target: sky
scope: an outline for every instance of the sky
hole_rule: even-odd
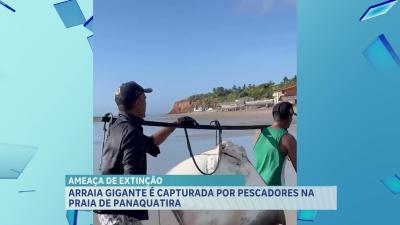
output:
[[[94,53],[94,115],[117,111],[114,101],[114,92],[121,83],[132,80],[144,86],[153,88],[154,92],[148,95],[148,114],[168,113],[174,102],[195,94],[210,92],[215,87],[222,86],[228,89],[234,85],[258,84],[270,81],[279,82],[284,76],[293,77],[296,73],[297,62],[296,29],[296,0],[204,0],[200,1],[172,0],[117,0],[109,1],[101,0],[94,3],[95,20]]]

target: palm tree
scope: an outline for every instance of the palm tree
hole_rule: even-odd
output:
[[[289,81],[288,77],[285,76],[283,79],[283,83],[287,83]]]

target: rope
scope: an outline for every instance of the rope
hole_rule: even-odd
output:
[[[192,150],[191,144],[190,142],[188,133],[187,128],[184,128],[185,136],[188,150],[194,164],[196,168],[201,174],[206,175],[210,175],[214,174],[217,170],[219,166],[222,156],[222,131],[221,126],[218,120],[214,120],[216,121],[213,121],[209,124],[213,124],[214,122],[214,126],[216,130],[216,145],[218,145],[218,157],[217,164],[214,170],[210,173],[204,172],[198,165]]]
[[[199,125],[193,118],[190,124],[184,124],[172,123],[153,121],[143,121],[141,125],[147,126],[168,127],[183,128],[185,135],[187,147],[191,158],[196,168],[201,174],[206,175],[210,175],[214,174],[217,170],[219,166],[222,156],[222,130],[239,130],[260,129],[265,128],[271,125],[250,125],[222,126],[218,120],[211,121],[209,125]],[[188,132],[188,129],[196,129],[215,130],[216,133],[215,138],[215,143],[218,147],[218,157],[217,164],[213,172],[208,173],[203,171],[198,165],[192,150]],[[105,123],[103,129],[104,133],[103,142],[103,150],[104,148],[105,140],[109,132],[109,128],[116,120],[111,113],[108,113],[103,116],[101,121]]]
[[[142,125],[146,126],[167,127],[181,128],[194,129],[213,130],[217,129],[215,125],[208,125],[190,124],[192,125],[184,124],[185,125],[175,123],[161,122],[155,121],[151,121],[143,120]],[[269,125],[261,124],[263,125],[220,125],[219,129],[226,130],[246,130],[261,129],[271,126]],[[109,117],[103,116],[101,120],[103,122],[113,122],[117,119],[115,117],[111,118]]]
[[[187,146],[190,156],[196,168],[201,174],[206,175],[211,175],[215,173],[218,169],[222,158],[222,130],[239,130],[258,129],[262,129],[271,125],[253,125],[231,126],[222,126],[218,120],[213,120],[215,121],[211,121],[209,125],[199,125],[195,120],[193,124],[178,125],[180,124],[152,121],[143,121],[143,125],[147,126],[168,127],[182,128],[184,129]],[[194,155],[192,149],[187,129],[198,129],[215,130],[215,143],[218,147],[218,157],[217,164],[213,172],[208,173],[203,171],[198,165]],[[101,121],[104,122],[103,129],[104,135],[103,133],[102,154],[103,154],[104,147],[106,139],[109,134],[109,129],[111,125],[115,122],[116,118],[114,118],[112,113],[108,113],[103,116]],[[161,225],[161,217],[160,210],[158,210],[158,220],[159,225]],[[100,168],[102,163],[102,158],[101,156]],[[181,220],[179,223],[183,224]]]
[[[158,219],[159,225],[161,225],[161,219],[160,210],[158,210]]]
[[[102,149],[102,154],[103,156],[104,147],[106,139],[107,138],[108,138],[109,133],[109,129],[112,124],[113,121],[114,123],[113,118],[114,118],[112,113],[108,113],[104,115],[103,118],[104,125],[103,126],[103,132]],[[101,170],[102,160],[103,157],[101,157],[101,159],[100,164],[98,169]],[[108,118],[108,121],[104,120],[104,118]]]

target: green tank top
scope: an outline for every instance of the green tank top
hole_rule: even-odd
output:
[[[282,136],[288,133],[286,129],[268,127],[261,130],[261,132],[254,146],[254,165],[257,171],[263,179],[266,184],[272,186],[276,186],[281,185],[281,176],[283,164],[285,159],[285,155],[280,152],[279,148],[279,144]]]

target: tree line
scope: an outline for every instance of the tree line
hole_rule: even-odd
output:
[[[232,102],[237,99],[245,97],[250,97],[256,100],[263,99],[268,99],[272,98],[273,92],[279,89],[294,85],[296,84],[297,80],[296,74],[293,78],[283,77],[282,81],[276,84],[272,81],[256,85],[257,84],[252,84],[234,85],[230,88],[218,87],[213,88],[212,92],[201,94],[192,95],[186,99],[192,102],[195,101],[200,101],[204,104],[210,106],[216,103],[228,102]]]

